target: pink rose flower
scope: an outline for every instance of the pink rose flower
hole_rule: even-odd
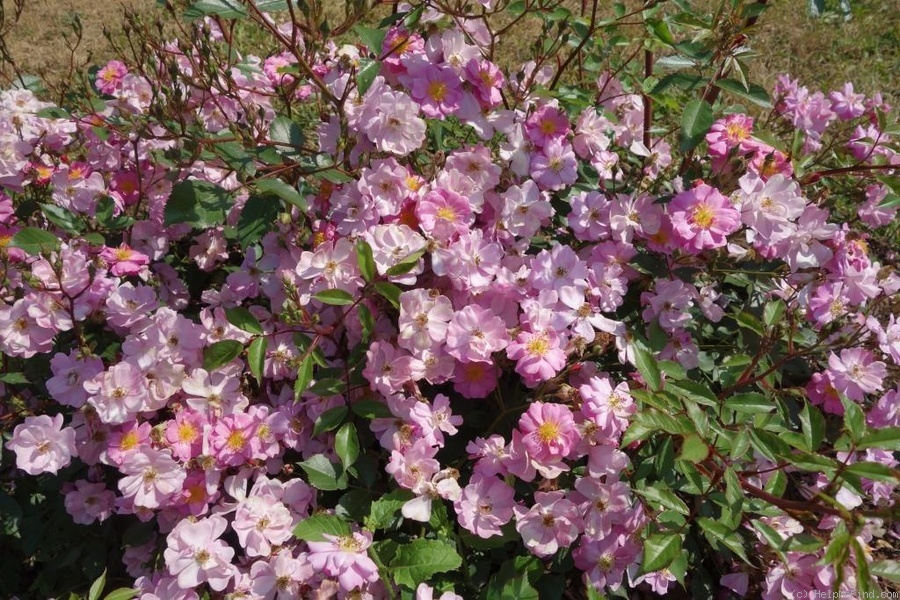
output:
[[[42,473],[57,473],[60,469],[69,465],[72,457],[76,455],[75,430],[69,427],[63,428],[63,417],[61,413],[52,417],[44,415],[26,417],[25,421],[14,429],[13,435],[5,447],[16,454],[16,466],[31,475],[38,475]]]

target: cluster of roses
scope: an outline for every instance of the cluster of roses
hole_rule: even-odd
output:
[[[809,398],[828,412],[842,415],[841,395],[865,405],[869,427],[900,426],[899,390],[884,390],[888,361],[900,365],[900,323],[864,313],[869,303],[900,290],[900,277],[870,258],[863,235],[829,220],[829,211],[805,198],[788,156],[754,136],[753,118],[737,113],[716,121],[708,133],[707,183],[661,178],[674,159],[665,139],[643,139],[644,100],[607,74],[598,79],[598,103],[573,117],[555,100],[529,95],[530,86],[549,82],[549,74],[529,64],[510,82],[477,46],[478,33],[449,29],[426,36],[394,26],[383,41],[381,73],[362,95],[355,88],[361,48],[336,47],[312,66],[324,89],[299,74],[294,53],[245,60],[222,80],[223,91],[185,86],[188,115],[213,135],[236,123],[263,131],[275,116],[273,100],[289,87],[299,100],[325,94],[348,100],[318,127],[319,151],[355,168],[352,180],[322,186],[305,213],[295,211],[234,264],[224,226],[236,224],[248,193],[235,172],[213,158],[173,173],[155,162],[153,153],[174,147],[171,136],[139,137],[108,124],[150,112],[154,83],[114,61],[98,72],[96,85],[106,98],[102,112],[69,118],[38,115],[49,107],[24,90],[0,92],[0,216],[4,302],[0,309],[0,351],[21,360],[52,353],[45,393],[27,399],[46,414],[25,417],[7,444],[25,474],[56,473],[76,458],[87,468],[66,489],[65,505],[75,522],[86,524],[122,513],[157,522],[160,538],[125,550],[125,562],[144,598],[198,598],[198,585],[245,598],[296,598],[315,588],[322,597],[381,597],[385,585],[368,553],[374,533],[355,525],[351,534],[302,543],[292,537],[293,528],[318,509],[316,490],[292,472],[284,456],[336,458],[334,433],[313,434],[314,424],[328,410],[366,399],[382,403],[391,416],[370,420],[388,476],[411,495],[400,510],[405,519],[428,522],[435,502],[450,501],[460,527],[483,539],[498,535],[512,522],[527,550],[544,559],[569,546],[586,583],[600,589],[645,583],[661,594],[677,579],[668,569],[638,576],[641,531],[651,516],[624,479],[631,463],[618,442],[638,407],[628,390],[643,383],[614,377],[597,366],[611,348],[621,364],[636,363],[631,334],[658,325],[669,341],[656,358],[675,360],[688,370],[699,367],[698,322],[718,322],[729,308],[714,276],[681,279],[676,267],[708,264],[712,257],[781,259],[788,267],[770,290],[817,330],[836,321],[865,332],[871,342],[834,353],[808,386]],[[889,108],[878,98],[863,98],[849,86],[824,98],[785,78],[778,87],[780,118],[805,135],[806,152],[814,152],[832,122],[857,124],[847,150],[863,163],[900,164],[874,115]],[[235,193],[228,221],[197,234],[186,258],[203,271],[227,273],[221,285],[192,298],[182,264],[167,258],[192,228],[163,219],[174,180],[205,180]],[[56,249],[30,253],[7,244],[26,223],[16,217],[25,197],[91,222],[111,199],[113,214],[133,218],[117,248],[56,227],[61,242]],[[494,401],[509,382],[530,400],[508,437],[486,429],[451,466],[436,458],[474,403]],[[294,393],[298,364],[310,351],[296,334],[314,338],[327,368],[346,368],[348,349],[368,339],[363,375],[369,385],[335,394]],[[813,554],[793,552],[773,564],[763,586],[767,599],[830,586],[837,576]],[[249,366],[241,356],[207,371],[203,350],[223,339],[249,343],[256,334],[268,340],[258,387],[248,385]],[[450,119],[477,138],[423,169],[407,157],[426,150],[429,123]],[[891,223],[897,208],[879,206],[888,190],[875,183],[858,215],[871,228]],[[379,280],[400,286],[396,309],[374,292],[357,256],[360,242],[370,250]],[[893,485],[863,479],[866,499],[845,488],[837,497],[846,508],[892,500]],[[651,282],[633,265],[637,255],[650,255],[666,266],[669,276]],[[260,335],[237,328],[225,316],[233,307],[246,307],[260,325]],[[634,285],[639,285],[642,323],[617,315]],[[897,465],[892,453],[873,448],[841,458]],[[721,584],[741,595],[747,592],[748,576],[737,567]],[[786,538],[803,527],[785,515],[765,520]],[[353,305],[332,305],[316,294],[334,289],[350,293]],[[773,464],[760,455],[746,458],[743,467],[765,473]],[[101,335],[118,342],[104,359],[92,353]],[[186,76],[195,62],[170,48]],[[574,187],[592,169],[599,184]],[[738,182],[730,190],[715,185],[729,174]],[[523,99],[515,109],[505,108],[504,95]],[[568,489],[548,484],[567,473]],[[416,597],[430,598],[433,590],[423,583]]]

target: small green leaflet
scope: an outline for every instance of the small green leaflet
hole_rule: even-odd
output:
[[[317,293],[313,295],[313,298],[325,304],[334,305],[352,305],[355,301],[353,296],[349,293],[343,290],[337,289],[329,289]]]
[[[329,535],[341,537],[351,535],[351,530],[349,524],[336,516],[324,514],[317,514],[300,521],[293,531],[294,536],[300,540],[317,542],[326,540],[325,535]]]
[[[255,334],[263,334],[264,331],[258,319],[245,307],[234,307],[225,309],[226,318],[230,324],[248,333]]]
[[[689,151],[693,149],[703,140],[705,135],[713,123],[713,113],[711,105],[706,100],[692,100],[686,106],[682,118],[681,125],[680,146],[682,151]]]
[[[228,363],[238,357],[243,350],[244,346],[241,342],[234,340],[222,340],[213,344],[205,349],[203,353],[203,366],[205,370],[210,371],[214,370]]]

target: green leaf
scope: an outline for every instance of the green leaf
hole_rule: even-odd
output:
[[[765,329],[763,325],[756,317],[745,311],[734,315],[735,319],[740,326],[753,332],[760,336],[765,336]]]
[[[361,327],[362,341],[367,342],[370,338],[375,326],[375,322],[371,312],[364,304],[359,304],[357,308],[357,312]]]
[[[291,154],[302,149],[305,139],[301,126],[290,118],[279,114],[272,122],[270,126],[269,133],[270,140],[279,144],[279,150],[287,154]]]
[[[671,73],[660,80],[648,93],[652,96],[661,97],[662,92],[673,86],[679,87],[685,91],[690,92],[704,85],[708,82],[707,78],[692,74],[684,73]]]
[[[738,412],[754,414],[772,412],[776,407],[774,402],[762,394],[751,392],[738,394],[725,400],[725,406]]]
[[[410,271],[417,267],[421,258],[425,252],[424,248],[405,257],[393,265],[386,271],[386,275],[390,277],[401,275]]]
[[[781,535],[774,528],[760,520],[752,520],[753,526],[758,533],[760,533],[770,548],[777,552],[782,559],[784,559],[784,555],[781,549],[784,540]]]
[[[858,440],[864,435],[866,430],[865,415],[861,407],[855,402],[843,397],[842,402],[844,409],[844,427],[852,440]]]
[[[800,418],[806,449],[812,452],[816,452],[824,440],[826,424],[824,417],[819,410],[812,406],[809,402],[805,402],[802,410],[800,414]]]
[[[749,563],[743,543],[740,536],[728,528],[725,524],[707,517],[702,517],[697,520],[697,524],[703,529],[705,537],[712,543],[714,547],[723,547],[728,549],[741,558],[744,562]]]
[[[697,64],[695,60],[687,57],[676,55],[669,55],[671,56],[666,56],[659,59],[654,62],[654,68],[660,68],[676,69],[692,68]]]
[[[241,330],[251,334],[262,335],[264,331],[258,319],[246,307],[225,308],[225,315],[228,322]]]
[[[354,423],[345,423],[339,430],[335,438],[335,451],[340,459],[345,470],[350,468],[356,461],[359,456],[360,448],[357,432]]]
[[[94,246],[102,246],[106,244],[106,240],[101,234],[94,232],[88,233],[81,236],[83,240]]]
[[[309,353],[302,361],[298,368],[298,372],[294,387],[295,397],[297,400],[306,391],[313,378],[313,374],[314,360],[313,353]]]
[[[317,454],[298,464],[306,472],[309,484],[317,489],[325,491],[330,491],[344,489],[347,487],[347,479],[346,475],[338,464],[332,462],[323,454]]]
[[[872,562],[870,566],[870,573],[875,576],[897,583],[900,583],[900,561],[894,560],[880,560]]]
[[[826,543],[822,540],[805,532],[796,534],[781,543],[781,550],[785,552],[795,552],[814,553],[824,547]]]
[[[376,267],[371,246],[365,240],[361,240],[356,244],[357,259],[361,274],[366,282],[370,282],[374,280],[376,273]]]
[[[751,445],[758,451],[774,463],[778,463],[781,457],[787,456],[791,454],[791,450],[788,444],[772,433],[759,429],[755,428],[750,431]]]
[[[388,282],[382,282],[380,281],[373,284],[377,292],[391,303],[394,307],[399,309],[400,304],[399,299],[402,290],[397,286]]]
[[[666,485],[661,483],[654,486],[641,489],[635,489],[634,491],[648,500],[656,506],[653,507],[657,509],[661,507],[672,510],[687,516],[690,511],[686,504],[673,492],[667,487],[661,487]]]
[[[888,210],[900,207],[900,195],[896,194],[888,194],[878,203],[878,208]]]
[[[307,212],[308,206],[304,197],[294,188],[280,179],[269,179],[256,180],[255,185],[259,193],[273,195],[296,207],[302,212]]]
[[[216,226],[224,223],[233,203],[231,194],[219,186],[206,181],[196,180],[186,180],[175,185],[165,207],[164,214],[164,225],[188,224],[196,228],[203,229]]]
[[[672,533],[650,535],[644,540],[641,573],[649,573],[661,570],[669,566],[681,552],[682,540],[680,535]]]
[[[251,195],[243,206],[236,229],[237,235],[236,239],[243,249],[257,242],[272,229],[281,210],[280,202],[272,196]]]
[[[747,89],[741,82],[734,79],[725,78],[715,81],[714,85],[719,88],[756,104],[764,108],[769,109],[773,108],[768,94],[765,89],[760,85],[751,83]]]
[[[254,160],[243,145],[237,142],[220,142],[213,145],[212,152],[222,160],[225,164],[229,168],[235,172],[241,181],[256,174],[257,170]]]
[[[883,464],[867,462],[857,462],[847,467],[845,472],[861,477],[873,480],[884,481],[896,485],[900,484],[900,470],[895,469]]]
[[[661,375],[657,361],[650,353],[645,343],[641,340],[635,337],[632,341],[632,346],[635,356],[635,360],[636,366],[642,377],[650,389],[656,391],[660,389],[662,384]]]
[[[701,462],[707,458],[709,454],[709,449],[706,443],[698,435],[692,434],[684,438],[678,458],[693,463],[697,463]]]
[[[255,0],[254,4],[259,11],[264,13],[288,10],[288,4],[287,0]],[[296,0],[290,0],[292,5],[297,6]]]
[[[500,569],[490,580],[482,595],[484,600],[538,600],[541,596],[533,584],[540,576],[543,570],[543,566],[537,558],[532,556],[519,556],[503,563]]]
[[[252,374],[258,383],[262,383],[267,347],[267,338],[263,337],[258,337],[251,342],[248,348],[248,365]]]
[[[654,38],[667,45],[672,45],[675,43],[675,39],[665,21],[654,19],[647,19],[645,22],[650,32]]]
[[[140,590],[132,588],[117,588],[105,596],[103,600],[133,600],[140,592]]]
[[[709,406],[718,406],[718,401],[716,396],[708,386],[688,380],[667,382],[667,389],[676,393],[687,399],[699,404]]]
[[[317,293],[312,296],[315,299],[325,304],[342,306],[345,305],[352,305],[354,302],[354,296],[344,290],[338,289],[329,289]]]
[[[857,449],[861,450],[869,448],[876,448],[893,451],[900,451],[900,427],[889,427],[871,431],[864,435],[857,445]]]
[[[364,96],[373,83],[375,79],[380,72],[382,65],[382,61],[366,58],[360,58],[360,67],[357,73],[357,90],[360,96]]]
[[[247,17],[247,11],[238,0],[199,0],[186,9],[183,16],[185,20],[191,21],[201,19],[208,16],[217,16],[227,19],[235,19]]]
[[[342,405],[330,409],[324,412],[316,419],[313,430],[313,437],[317,436],[324,432],[330,431],[338,427],[345,419],[348,413],[347,407]]]
[[[46,218],[53,224],[71,234],[75,234],[79,233],[78,217],[63,207],[51,204],[40,204],[41,209]]]
[[[242,343],[236,340],[223,340],[214,343],[210,346],[204,349],[203,356],[203,368],[208,371],[214,370],[230,362],[239,356],[243,350],[244,346]]]
[[[394,579],[397,584],[406,586],[414,590],[421,583],[426,581],[436,573],[452,571],[460,567],[462,563],[461,558],[453,545],[441,541],[424,539],[416,539],[409,543],[399,546],[390,566]]]
[[[405,503],[414,498],[413,494],[407,490],[399,489],[381,496],[378,500],[372,502],[369,515],[365,521],[366,528],[370,530],[383,529],[389,528],[394,522],[397,514]]]
[[[370,52],[380,57],[382,50],[384,40],[386,35],[386,31],[382,29],[376,29],[357,24],[353,29],[358,39],[368,48]]]
[[[856,564],[856,579],[857,589],[860,598],[873,598],[877,597],[877,586],[873,579],[869,569],[870,557],[863,548],[858,538],[854,536],[850,539]]]
[[[71,113],[59,107],[53,106],[39,110],[34,116],[44,119],[71,119],[72,117]]]
[[[351,404],[351,409],[353,413],[361,417],[369,419],[380,418],[391,418],[393,415],[387,405],[379,401],[368,399],[364,399],[355,402]]]
[[[114,200],[108,196],[103,196],[98,201],[95,212],[95,218],[97,222],[104,225],[113,219],[113,216],[116,208]]]
[[[99,600],[102,592],[105,586],[107,572],[105,568],[100,576],[93,582],[89,590],[87,600]]]
[[[33,255],[37,255],[42,253],[47,253],[58,250],[60,246],[60,241],[58,237],[50,232],[35,228],[26,227],[15,233],[9,243],[9,246],[21,249],[27,253]]]
[[[763,311],[763,320],[767,326],[771,327],[777,324],[782,318],[786,310],[786,305],[783,300],[777,299],[779,300],[769,301],[765,304]]]
[[[18,372],[12,372],[0,374],[0,382],[13,385],[26,385],[30,383],[30,382],[24,373]]]
[[[332,396],[342,393],[346,387],[346,382],[343,380],[335,378],[325,378],[317,380],[309,389],[309,392],[319,396]]]
[[[351,530],[350,525],[339,517],[327,514],[317,514],[306,518],[298,523],[293,532],[294,537],[301,540],[306,541],[318,542],[325,541],[324,535],[329,535],[341,537],[351,535]]]
[[[842,565],[846,560],[849,554],[850,535],[842,521],[834,528],[831,539],[826,549],[822,560],[827,564],[833,564]]]

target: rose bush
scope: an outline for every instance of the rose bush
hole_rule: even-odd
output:
[[[789,598],[814,592],[870,592],[900,580],[895,548],[900,418],[897,240],[897,127],[882,97],[858,95],[850,84],[826,95],[784,75],[771,95],[747,80],[748,35],[766,2],[726,1],[710,16],[683,2],[612,8],[585,4],[580,15],[544,0],[403,5],[379,22],[363,5],[349,4],[342,23],[306,2],[202,0],[187,7],[177,40],[165,42],[135,25],[134,55],[110,62],[92,74],[93,92],[53,106],[25,88],[0,92],[3,303],[0,308],[3,402],[2,541],[0,592],[7,596],[78,594],[124,598],[566,598],[668,594],[679,596]],[[501,65],[496,50],[529,18],[541,29],[528,63]],[[273,51],[264,57],[240,52],[241,27],[255,27]]]

